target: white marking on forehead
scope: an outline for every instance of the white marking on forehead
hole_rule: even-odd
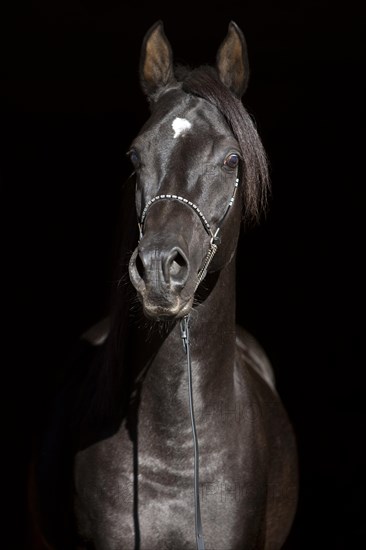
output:
[[[172,127],[174,131],[174,138],[176,138],[186,130],[189,130],[192,125],[187,119],[176,117],[172,123]]]

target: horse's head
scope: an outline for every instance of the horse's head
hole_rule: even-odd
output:
[[[171,49],[163,31],[163,25],[159,21],[147,33],[142,48],[140,74],[142,86],[151,104],[151,116],[131,145],[130,156],[136,175],[136,206],[140,227],[140,241],[130,261],[130,278],[138,293],[146,315],[155,318],[178,318],[188,314],[192,307],[196,289],[208,270],[217,271],[233,259],[236,248],[243,206],[249,217],[256,216],[265,191],[266,179],[265,156],[255,129],[240,100],[246,88],[248,77],[248,67],[245,40],[236,23],[230,22],[228,33],[218,51],[216,68],[201,68],[190,72],[182,68],[174,72]]]

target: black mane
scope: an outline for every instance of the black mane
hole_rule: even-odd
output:
[[[223,114],[240,146],[244,162],[243,194],[244,206],[244,222],[258,221],[260,214],[266,210],[268,194],[270,188],[267,157],[257,131],[251,118],[240,100],[232,94],[228,88],[219,80],[216,70],[209,66],[203,66],[192,70],[179,66],[176,70],[176,78],[182,82],[182,89],[186,92],[200,97],[210,102]]]

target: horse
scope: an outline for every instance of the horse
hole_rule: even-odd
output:
[[[47,548],[63,549],[126,550],[219,550],[280,549],[288,538],[297,508],[298,468],[296,439],[293,427],[276,388],[273,370],[267,354],[254,336],[236,323],[236,254],[240,231],[259,221],[267,206],[270,187],[266,154],[255,125],[241,101],[248,84],[249,69],[246,42],[240,27],[232,20],[217,52],[216,64],[191,68],[175,64],[162,21],[157,21],[146,33],[141,47],[140,82],[150,106],[150,115],[128,150],[133,172],[127,183],[121,251],[110,315],[83,335],[72,363],[72,382],[67,383],[57,400],[35,469],[42,537]]]

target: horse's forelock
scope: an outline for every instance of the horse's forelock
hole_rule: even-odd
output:
[[[253,121],[240,100],[235,97],[220,81],[216,72],[212,67],[204,66],[191,71],[179,66],[176,73],[177,78],[182,81],[182,89],[187,93],[199,96],[213,104],[224,116],[232,130],[234,135],[238,142],[244,159],[243,168],[245,185],[243,190],[244,208],[244,222],[257,221],[262,213],[266,211],[267,201],[270,188],[267,157]]]

